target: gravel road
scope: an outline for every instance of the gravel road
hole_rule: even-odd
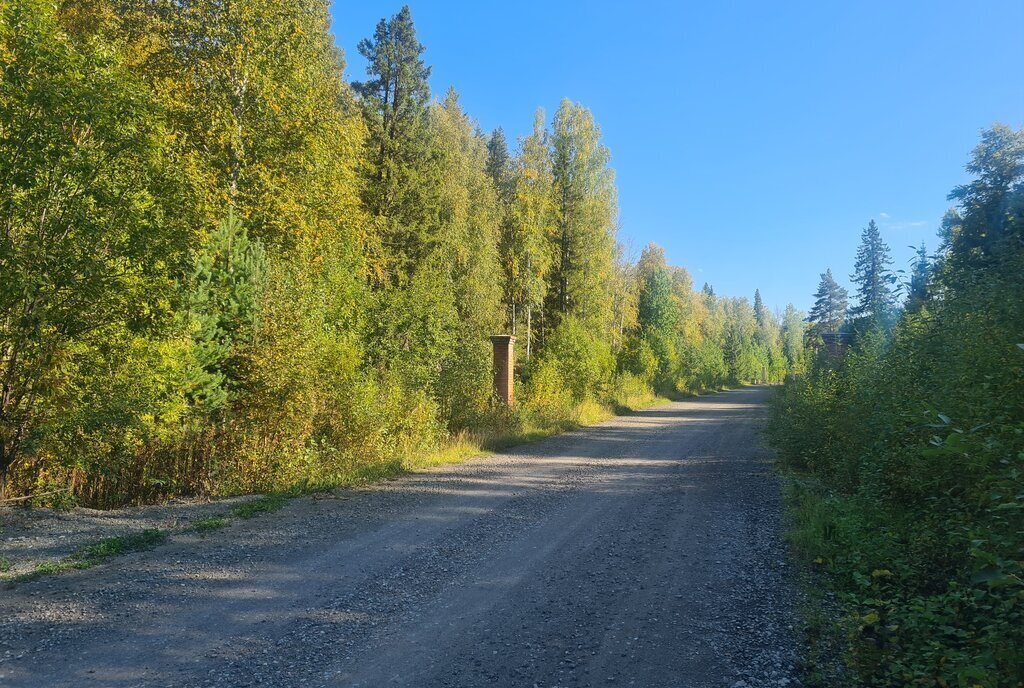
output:
[[[464,464],[423,472],[365,490],[338,491],[331,499],[296,498],[281,512],[233,524],[206,538],[181,533],[156,550],[132,554],[95,568],[0,589],[0,686],[406,686],[411,687],[538,686],[736,687],[797,686],[798,643],[793,610],[796,599],[781,533],[780,492],[759,435],[770,388],[754,387],[673,403]]]

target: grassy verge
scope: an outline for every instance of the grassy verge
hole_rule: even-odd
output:
[[[652,396],[628,400],[624,403],[602,404],[594,402],[584,402],[578,405],[571,416],[558,422],[542,425],[530,425],[512,430],[463,431],[454,435],[434,451],[413,452],[406,456],[397,468],[400,473],[445,465],[460,463],[468,459],[502,451],[517,446],[537,441],[571,430],[589,426],[619,415],[628,415],[642,409],[666,403],[671,400]]]
[[[133,552],[149,550],[164,542],[169,537],[169,531],[158,529],[147,529],[137,533],[101,539],[80,549],[68,556],[54,562],[42,562],[33,571],[10,578],[10,582],[23,582],[47,575],[63,573],[67,571],[88,569],[111,558]]]
[[[809,688],[852,688],[855,684],[846,667],[844,659],[849,650],[849,641],[842,621],[843,613],[834,591],[835,587],[827,568],[827,562],[819,556],[825,542],[835,539],[834,521],[829,517],[831,506],[818,484],[781,467],[787,525],[787,538],[792,553],[800,567],[799,583],[803,600],[797,612],[801,622],[800,630],[804,643],[802,674],[803,684]]]
[[[280,510],[292,498],[396,477],[402,474],[439,466],[460,463],[467,460],[550,437],[566,431],[592,425],[618,415],[628,415],[642,409],[668,403],[669,399],[650,395],[626,399],[610,405],[588,402],[579,404],[571,418],[541,427],[528,426],[511,431],[465,431],[456,434],[432,451],[408,452],[401,461],[354,472],[328,485],[307,486],[278,493],[266,494],[232,506],[225,514],[204,518],[173,529],[148,529],[130,535],[101,539],[59,560],[39,563],[33,571],[13,576],[2,576],[11,569],[11,562],[0,557],[0,580],[12,584],[75,570],[85,570],[123,554],[151,549],[164,542],[174,533],[193,533],[204,537],[224,528],[237,519],[245,520]]]

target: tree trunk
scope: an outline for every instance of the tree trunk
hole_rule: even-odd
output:
[[[8,446],[7,442],[0,442],[0,501],[4,500],[7,495],[6,489],[8,472],[10,467],[13,463],[13,453]]]

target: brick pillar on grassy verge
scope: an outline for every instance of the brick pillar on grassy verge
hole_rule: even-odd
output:
[[[509,335],[495,335],[490,337],[493,348],[494,392],[498,399],[508,406],[512,406],[514,402],[514,348],[515,336]]]

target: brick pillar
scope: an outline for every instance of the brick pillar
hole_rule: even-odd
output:
[[[508,406],[512,406],[514,402],[514,346],[515,336],[507,335],[495,335],[490,337],[493,347],[494,392],[497,397]]]

